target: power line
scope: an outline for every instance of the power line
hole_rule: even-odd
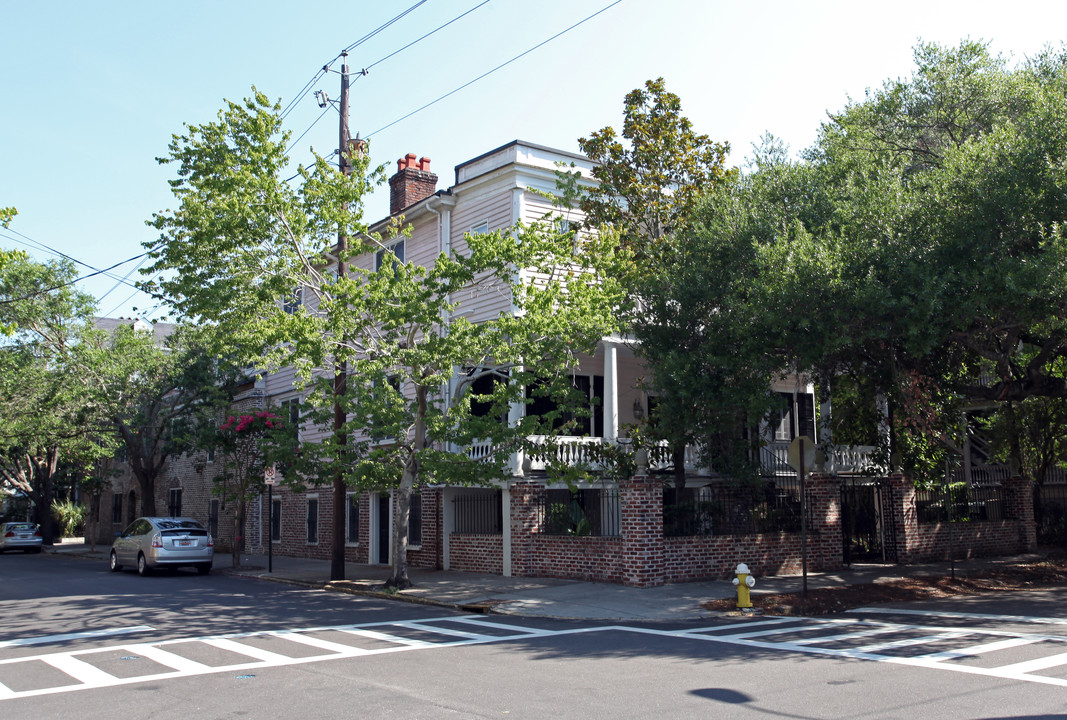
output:
[[[115,268],[146,256],[148,253],[146,252],[115,264],[107,268],[74,279],[49,288],[36,291],[16,298],[0,299],[0,304],[8,304],[34,298],[72,285],[97,275],[104,274]]]
[[[374,131],[364,137],[369,138],[403,121],[460,91],[479,81],[545,45],[595,17],[623,1],[615,0],[615,1],[567,28],[473,79],[464,84]]]
[[[404,51],[448,26],[492,1],[490,0],[484,0],[482,2],[434,29],[399,49],[372,63],[365,68],[368,70]]]
[[[86,263],[15,230],[7,228],[7,232],[14,233],[29,242],[25,242],[0,231],[0,236],[13,242],[24,246],[34,250],[44,250],[65,259],[99,273],[106,273],[106,271],[100,271],[95,267]],[[114,275],[106,275],[114,279],[118,278]]]
[[[303,99],[318,80],[327,73],[334,62],[345,52],[352,50],[386,29],[428,1],[420,0],[420,1],[350,45],[342,52],[325,64],[285,107],[280,115],[283,120],[292,112],[298,102]]]
[[[426,0],[421,0],[392,19],[380,26],[352,44],[348,46],[345,50],[332,60],[330,64],[338,59],[344,53],[349,52],[386,29],[428,1]]]

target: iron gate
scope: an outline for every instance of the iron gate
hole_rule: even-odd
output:
[[[847,565],[857,562],[896,563],[896,547],[891,498],[891,488],[886,478],[849,477],[841,480],[841,514],[843,549],[843,561]]]

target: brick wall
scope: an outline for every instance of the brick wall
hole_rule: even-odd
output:
[[[532,546],[531,571],[527,575],[535,577],[550,577],[600,582],[623,583],[627,580],[622,537],[561,536],[537,534],[533,539]]]
[[[450,537],[450,566],[452,570],[503,575],[503,540],[501,535],[466,534],[452,533]]]
[[[1036,546],[1036,524],[1034,520],[1032,488],[1028,482],[1020,478],[1010,478],[1002,483],[1009,519],[992,521],[925,523],[918,522],[914,483],[907,477],[898,474],[890,477],[896,537],[897,561],[903,564],[987,556],[1010,555],[1033,550]]]

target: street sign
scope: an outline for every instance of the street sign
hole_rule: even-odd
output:
[[[275,465],[271,465],[264,468],[264,477],[265,483],[269,486],[273,486],[276,482],[276,469]]]
[[[803,470],[811,470],[815,461],[816,450],[813,441],[806,436],[800,436],[793,440],[788,449],[788,463],[795,471],[802,472],[801,460],[803,460]]]

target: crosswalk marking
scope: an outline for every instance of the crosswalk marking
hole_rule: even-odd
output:
[[[1067,664],[1067,652],[1054,655],[999,667],[998,670],[1013,675],[1030,673],[1055,667]]]
[[[435,644],[422,640],[401,637],[371,630],[341,628],[343,632],[378,640],[395,643],[412,647],[430,647]]]
[[[348,655],[362,654],[365,652],[358,648],[291,631],[275,633],[274,637],[307,645],[339,654]]]
[[[612,625],[551,630],[468,616],[445,616],[409,620],[238,633],[192,638],[180,638],[65,651],[0,660],[0,671],[9,665],[41,661],[65,674],[70,682],[18,692],[0,683],[0,701],[179,677],[293,665],[398,652],[500,642],[523,638],[544,638],[583,633],[628,632],[756,648],[889,663],[1067,687],[1067,679],[1035,674],[1040,671],[1067,665],[1067,651],[993,667],[978,667],[951,661],[975,655],[994,656],[999,651],[1047,642],[1061,648],[1067,643],[1067,637],[1021,633],[974,627],[954,628],[847,618],[771,618],[678,630]],[[147,659],[171,670],[121,678],[110,674],[86,660],[96,654],[113,654],[119,651]],[[236,654],[240,661],[212,667],[167,650],[172,645],[198,643]],[[252,645],[255,638],[270,639],[280,645],[290,641],[322,652],[308,656],[293,657]],[[383,646],[372,649],[330,641],[312,633],[340,632],[381,642]],[[889,633],[916,634],[910,637],[847,648],[833,645]],[[944,648],[969,635],[990,638],[964,647]],[[437,642],[404,636],[404,630],[442,636]],[[897,652],[914,646],[921,654]],[[806,637],[789,639],[800,632]]]
[[[800,639],[792,642],[799,645],[817,644],[855,639],[894,632],[899,632],[899,629],[889,626],[883,626],[870,629],[811,638]]]
[[[147,643],[123,646],[135,655],[141,656],[179,672],[190,673],[198,673],[210,670],[210,666],[185,658]]]
[[[278,664],[283,664],[292,658],[260,648],[226,638],[211,638],[200,641],[209,645],[228,651],[253,657],[263,662]]]
[[[898,649],[911,646],[926,644],[933,644],[966,636],[972,633],[965,630],[947,631],[931,635],[927,635],[868,645],[856,648],[855,651],[866,653],[875,653],[885,650]]]
[[[1004,640],[976,645],[956,650],[933,653],[921,656],[930,659],[958,659],[1032,644],[1043,640],[1040,636],[1020,638],[1012,638]]]
[[[490,639],[494,636],[476,633],[473,633],[451,628],[445,628],[437,626],[430,626],[416,622],[403,622],[395,624],[410,629],[442,634],[457,637],[482,640],[486,639]]]
[[[69,654],[59,654],[42,658],[44,662],[69,675],[83,685],[94,686],[105,686],[113,683],[118,678],[95,667]]]

